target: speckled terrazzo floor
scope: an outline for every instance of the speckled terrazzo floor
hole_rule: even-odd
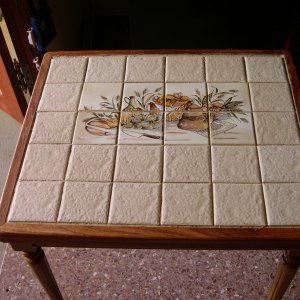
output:
[[[247,299],[255,300],[266,299],[281,253],[280,251],[198,251],[140,250],[87,249],[44,248],[65,299],[184,299]],[[19,253],[15,253],[9,246],[4,261],[0,278],[0,300],[23,299],[48,299],[38,282],[33,276]],[[300,300],[300,272],[294,279],[283,300]]]

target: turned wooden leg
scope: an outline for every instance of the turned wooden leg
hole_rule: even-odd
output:
[[[283,296],[290,284],[297,271],[300,266],[300,250],[289,250],[284,252],[282,257],[282,261],[278,269],[273,282],[269,295],[267,299],[270,300],[278,300],[282,299]]]

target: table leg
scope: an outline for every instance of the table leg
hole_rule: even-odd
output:
[[[289,250],[284,252],[282,257],[282,261],[278,269],[273,282],[269,295],[267,299],[270,300],[278,300],[282,299],[283,296],[290,284],[297,271],[300,266],[300,250]]]

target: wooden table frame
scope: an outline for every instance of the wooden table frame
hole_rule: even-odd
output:
[[[24,252],[25,258],[44,287],[51,299],[63,299],[54,278],[41,246],[62,247],[118,248],[177,249],[225,249],[229,250],[252,249],[274,249],[285,250],[282,262],[278,270],[269,295],[268,300],[281,299],[300,265],[300,227],[288,227],[226,228],[189,226],[126,226],[101,225],[95,226],[85,225],[41,224],[7,223],[6,221],[11,201],[35,117],[35,114],[46,78],[52,57],[57,56],[104,55],[121,54],[125,55],[136,54],[234,54],[281,54],[285,56],[297,112],[299,119],[300,111],[300,88],[295,67],[290,52],[282,50],[152,50],[119,50],[115,51],[75,51],[46,53],[36,82],[31,100],[4,190],[0,208],[0,240],[11,244],[14,250]]]

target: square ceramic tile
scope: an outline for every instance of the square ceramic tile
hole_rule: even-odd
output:
[[[67,84],[45,84],[43,92],[40,101],[38,109],[40,111],[77,111],[78,104],[80,97],[82,89],[82,84],[78,83],[71,83]]]
[[[163,187],[162,201],[161,224],[164,225],[213,225],[212,207],[211,184],[184,184],[172,183],[170,184],[164,184]]]
[[[299,128],[296,117],[295,113],[285,112],[257,112],[253,114],[255,126],[257,141],[258,144],[300,144],[299,133]]]
[[[253,111],[294,111],[294,107],[290,88],[288,83],[250,83],[249,85],[250,89]]]
[[[205,113],[197,109],[182,112],[178,111],[165,113],[165,120],[164,124],[165,128],[164,133],[164,144],[209,144],[209,120],[208,113]]]
[[[208,98],[209,106],[208,106],[210,110],[227,111],[239,112],[240,111],[251,111],[251,104],[250,100],[248,84],[246,83],[209,83],[208,86],[208,94],[209,92]]]
[[[69,145],[49,144],[28,144],[20,175],[20,180],[55,180],[63,180],[65,175],[65,170],[66,170],[70,147]]]
[[[115,112],[103,112],[92,111],[88,112],[79,112],[77,117],[74,136],[73,140],[73,144],[115,144],[117,136],[119,120],[119,113]]]
[[[44,182],[34,181],[25,181],[21,182],[18,182],[12,202],[12,204],[8,218],[8,221],[35,222],[56,222],[57,215],[60,201],[62,189],[62,182],[54,182],[48,181]]]
[[[138,183],[114,183],[113,186],[109,217],[109,223],[114,224],[155,225],[159,225],[159,218],[161,199],[161,188],[160,184]]]
[[[242,82],[246,81],[246,74],[244,62],[243,57],[239,56],[231,55],[214,55],[210,56],[207,56],[205,60],[206,62],[206,82]]]
[[[282,225],[300,225],[300,183],[282,183],[278,184],[263,184],[265,198],[268,221],[268,224],[276,226],[277,225],[281,226]]]
[[[149,112],[125,112],[121,112],[119,135],[119,144],[162,144],[163,140],[163,130],[162,132],[163,124],[163,113],[155,111]]]
[[[250,145],[255,144],[255,138],[252,117],[251,113],[247,112],[238,112],[236,111],[220,112],[216,110],[210,113],[210,126],[211,144],[246,144]]]
[[[71,56],[61,56],[52,58],[48,74],[46,81],[48,83],[80,83],[84,81],[86,71],[87,63],[87,57]]]
[[[79,108],[81,110],[91,110],[112,111],[119,111],[121,108],[121,103],[122,83],[85,83],[83,87]]]
[[[219,182],[224,183],[228,182],[237,183],[261,183],[257,150],[255,146],[234,146],[213,146],[211,150],[212,152],[212,174],[213,182]]]
[[[107,145],[106,146],[90,145],[74,145],[71,152],[66,178],[67,180],[84,181],[112,181],[112,174],[114,167],[115,158],[116,152],[116,147]]]
[[[274,55],[267,56],[253,56],[245,58],[248,80],[250,82],[287,82],[286,72],[284,64],[284,60],[282,56]]]
[[[163,84],[157,83],[125,83],[122,104],[122,111],[142,111],[157,110],[164,111],[164,95]]]
[[[72,143],[73,130],[75,125],[75,119],[76,115],[75,112],[38,112],[36,118],[30,139],[30,143]]]
[[[166,57],[166,82],[205,82],[205,74],[204,57],[197,55],[173,55]]]
[[[258,146],[260,166],[262,174],[262,178],[263,182],[300,182],[300,146],[294,145],[282,145],[280,146]]]
[[[114,178],[115,181],[130,182],[161,182],[162,158],[162,147],[156,146],[120,145],[118,148]]]
[[[125,79],[128,82],[164,82],[165,57],[159,56],[149,56],[142,55],[138,56],[127,56],[127,63]]]
[[[166,83],[166,89],[165,110],[169,112],[176,111],[181,111],[189,109],[200,109],[206,112],[207,110],[206,83]]]
[[[211,182],[210,165],[210,152],[208,146],[187,146],[175,145],[173,146],[165,146],[164,153],[164,182]]]
[[[89,61],[85,81],[88,82],[122,82],[124,77],[125,67],[125,56],[112,56],[108,55],[106,56],[95,56],[89,57]]]
[[[262,188],[260,184],[213,184],[214,206],[214,211],[215,225],[220,226],[261,226],[266,225],[265,214],[264,201],[262,192]]]
[[[58,222],[85,223],[106,223],[107,221],[109,203],[110,199],[111,189],[111,183],[87,182],[65,182],[61,205],[58,218]]]

